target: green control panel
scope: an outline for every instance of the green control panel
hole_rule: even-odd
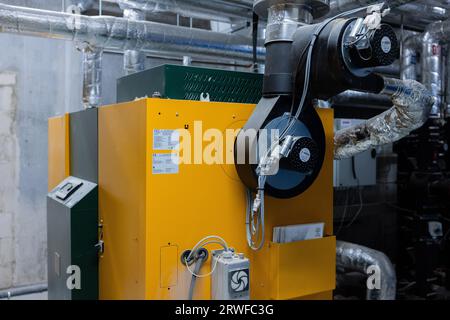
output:
[[[158,96],[157,97],[182,100],[201,100],[202,96],[210,101],[219,102],[225,102],[248,103],[256,104],[260,99],[262,95],[263,78],[262,74],[196,67],[175,65],[163,65],[120,78],[117,83],[117,103],[132,101],[138,98]]]

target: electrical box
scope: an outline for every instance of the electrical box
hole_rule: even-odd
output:
[[[98,299],[98,250],[97,246],[98,240],[98,189],[97,184],[73,177],[68,177],[49,193],[47,199],[48,260],[48,299],[67,300],[83,300]]]
[[[215,69],[175,65],[163,65],[120,78],[117,83],[117,103],[132,101],[137,98],[150,97],[157,97],[173,99],[190,100],[201,100],[201,95],[209,101],[222,102],[256,103],[260,100],[262,93],[263,75],[255,73],[230,71]]]
[[[334,187],[346,187],[365,186],[376,185],[376,177],[377,167],[376,163],[377,153],[377,149],[370,149],[351,158],[339,160],[334,160],[333,166],[334,170],[333,181],[334,179]],[[335,131],[359,124],[365,120],[353,119],[335,119]]]
[[[222,250],[217,250],[212,252],[212,268],[215,270],[212,275],[211,286],[211,298],[214,300],[249,300],[250,296],[250,271],[249,260],[242,254],[236,254],[230,251],[226,252]]]

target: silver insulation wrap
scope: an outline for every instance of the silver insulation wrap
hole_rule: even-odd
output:
[[[100,49],[93,48],[89,46],[85,46],[82,50],[82,58],[83,80],[83,96],[82,94],[83,106],[86,108],[94,108],[99,106],[101,102],[102,90],[102,63],[103,51]]]
[[[125,50],[123,59],[125,74],[128,75],[138,72],[145,70],[146,53],[136,50]],[[145,20],[145,14],[143,11],[135,9],[124,9],[123,15],[125,19],[128,19],[134,21],[141,21]]]
[[[340,130],[335,133],[334,142],[334,158],[338,160],[348,158],[374,147],[397,141],[406,136],[412,131],[422,126],[429,116],[430,110],[434,102],[434,98],[424,86],[418,82],[413,80],[401,80],[388,78],[384,78],[384,90],[380,93],[390,96],[394,106],[379,115],[357,125]]]
[[[250,19],[252,15],[252,1],[236,0],[227,1],[221,0],[116,0],[115,2],[123,9],[135,9],[155,14],[162,13],[175,13],[184,16],[200,19],[216,21],[229,22],[233,19]]]
[[[422,36],[412,35],[405,39],[403,43],[402,49],[401,60],[401,76],[400,74],[402,80],[418,80],[418,71],[420,64],[420,56],[422,41]]]
[[[213,57],[220,57],[244,61],[252,61],[252,42],[249,37],[233,34],[229,34],[144,21],[131,21],[126,19],[106,16],[93,16],[75,15],[66,13],[25,8],[0,4],[0,32],[17,33],[26,35],[89,43],[93,47],[116,51],[134,50],[152,53],[157,52],[172,52],[181,56],[195,54]],[[264,60],[265,48],[258,47],[257,53],[260,61]]]
[[[395,300],[396,294],[396,276],[395,269],[388,257],[384,253],[359,245],[342,241],[336,241],[336,264],[338,268],[343,268],[348,270],[361,272],[367,275],[368,269],[373,266],[377,267],[380,272],[380,289],[367,289],[367,300]]]
[[[423,35],[422,50],[422,82],[432,93],[437,98],[432,109],[431,114],[436,117],[442,116],[444,89],[444,82],[442,68],[443,70],[443,50],[441,44],[450,42],[450,20],[446,20],[446,21],[434,23],[429,25]]]
[[[330,12],[325,16],[329,17],[333,16],[337,14],[361,7],[378,4],[383,1],[373,0],[330,0],[329,4],[330,8]],[[389,2],[389,4],[391,9],[395,9],[409,3],[416,1],[417,0],[393,0]]]
[[[446,84],[446,116],[449,116],[450,114],[450,54],[447,54],[446,63],[446,75],[447,79]]]

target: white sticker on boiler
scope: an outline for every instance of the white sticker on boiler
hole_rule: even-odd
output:
[[[175,150],[178,148],[180,139],[179,136],[179,131],[177,130],[158,129],[154,129],[153,132],[153,150],[166,151],[170,151]]]
[[[152,159],[152,174],[177,174],[179,171],[179,158],[178,154],[172,153],[166,153],[164,154],[153,154]]]

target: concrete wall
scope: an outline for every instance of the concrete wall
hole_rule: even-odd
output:
[[[0,290],[11,287],[45,282],[47,277],[46,210],[47,176],[47,121],[49,117],[75,111],[82,110],[81,97],[82,82],[81,65],[81,56],[74,43],[53,40],[19,36],[0,33],[0,48],[2,48],[0,58]],[[123,75],[122,66],[122,54],[105,53],[103,64],[103,104],[113,104],[116,99],[116,79]],[[72,0],[0,0],[0,3],[60,11],[70,4]],[[153,66],[168,62],[160,59],[148,59],[147,67]]]
[[[81,57],[74,44],[55,40],[25,37],[0,33],[0,46],[2,50],[0,57],[0,289],[42,282],[46,281],[46,209],[47,175],[47,118],[67,112],[81,110]],[[109,104],[115,101],[115,80],[122,75],[122,55],[106,54],[104,58],[105,69],[103,74],[104,92],[104,103]],[[39,1],[2,1],[2,3],[35,7],[60,11],[63,6],[61,0]]]

